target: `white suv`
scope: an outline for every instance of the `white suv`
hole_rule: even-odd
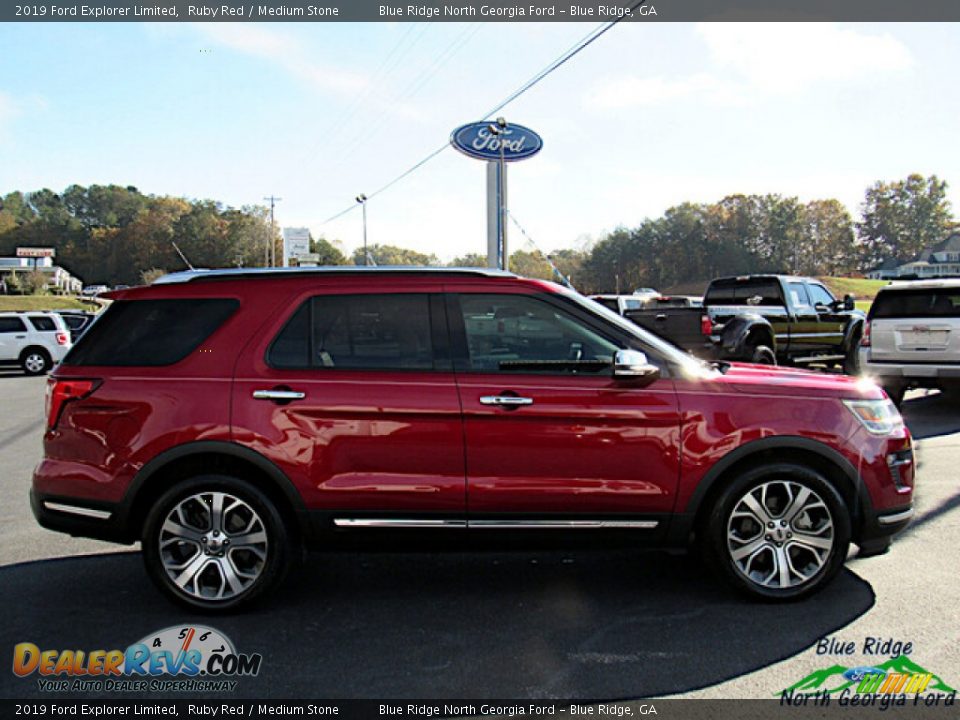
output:
[[[72,345],[70,333],[62,318],[55,313],[41,312],[1,312],[0,317],[0,365],[19,365],[28,375],[37,375],[47,372],[57,363],[61,361]]]
[[[960,394],[960,278],[896,283],[881,289],[869,312],[860,347],[860,366],[863,373],[875,378],[897,404],[901,402],[904,392],[911,387],[935,387],[946,393]]]

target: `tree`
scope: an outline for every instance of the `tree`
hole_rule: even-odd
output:
[[[315,239],[311,235],[310,244],[310,252],[319,256],[318,265],[337,266],[347,265],[347,258],[339,247],[332,242],[321,236]]]
[[[804,209],[804,218],[809,240],[809,252],[804,254],[800,269],[804,274],[837,276],[850,274],[858,269],[860,252],[856,242],[852,220],[848,211],[838,200],[832,199],[808,202]]]
[[[888,183],[880,181],[867,189],[861,209],[861,220],[856,227],[863,250],[863,263],[868,269],[888,259],[904,262],[915,258],[922,249],[945,238],[954,224],[950,204],[946,197],[947,183],[934,175],[925,178],[918,174],[912,174],[904,180]]]
[[[375,244],[368,246],[368,253],[376,265],[381,266],[434,266],[439,265],[439,261],[435,255],[422,253],[412,250],[389,245]],[[356,249],[353,255],[353,264],[361,266],[365,264],[363,254],[363,247]]]
[[[468,254],[454,258],[448,265],[448,267],[487,267],[487,255],[476,253],[468,253]]]
[[[517,250],[510,255],[509,262],[509,269],[516,274],[525,277],[549,280],[554,279],[554,275],[551,267],[545,256],[538,250],[531,251]]]

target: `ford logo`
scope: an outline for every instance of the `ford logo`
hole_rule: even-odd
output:
[[[881,674],[885,675],[887,671],[871,666],[860,666],[858,667],[850,668],[843,673],[843,677],[848,680],[855,682],[861,682],[866,675]]]
[[[450,142],[456,149],[469,156],[483,160],[498,160],[502,157],[507,162],[523,160],[534,155],[543,148],[543,140],[536,132],[521,125],[511,123],[499,133],[491,132],[491,125],[495,126],[496,122],[482,121],[458,127],[451,135]]]

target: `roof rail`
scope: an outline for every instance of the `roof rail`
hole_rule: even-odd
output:
[[[360,273],[383,274],[464,274],[494,277],[517,277],[514,273],[494,268],[466,267],[379,266],[324,266],[319,267],[261,268],[198,269],[167,274],[155,280],[152,284],[168,284],[185,283],[200,280],[224,280],[234,278],[252,279],[304,275],[330,275]]]

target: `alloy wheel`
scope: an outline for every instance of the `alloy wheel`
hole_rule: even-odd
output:
[[[250,589],[260,576],[266,564],[269,548],[266,528],[262,519],[249,504],[228,492],[212,491],[193,494],[179,501],[168,514],[159,530],[159,554],[165,572],[172,583],[182,592],[200,600],[227,600],[235,598]]]
[[[30,353],[24,360],[24,366],[27,371],[34,374],[42,372],[46,367],[46,359],[39,353]]]
[[[766,589],[785,590],[807,583],[823,570],[835,545],[835,532],[833,518],[827,505],[818,493],[804,484],[785,480],[772,480],[753,487],[736,502],[729,517],[726,530],[728,554],[736,570],[752,583]]]

